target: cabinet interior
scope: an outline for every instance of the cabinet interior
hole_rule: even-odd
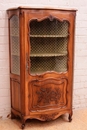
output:
[[[67,71],[67,54],[68,54],[67,50],[68,38],[69,34],[68,33],[69,23],[66,21],[61,22],[54,18],[51,22],[49,18],[46,19],[41,21],[33,20],[31,21],[29,27],[30,25],[30,35],[29,33],[30,40],[30,44],[31,48],[30,57],[31,64],[30,71],[31,74],[40,74],[44,72],[49,71],[63,72]]]

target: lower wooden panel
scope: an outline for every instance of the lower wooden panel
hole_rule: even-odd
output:
[[[16,110],[19,111],[20,111],[20,84],[17,80],[13,79],[11,79],[11,107]]]
[[[62,107],[60,108],[62,108],[66,107],[67,103],[66,105],[67,101],[67,80],[66,78],[62,79],[63,78],[56,79],[52,79],[48,78],[50,79],[41,80],[37,80],[31,81],[30,85],[29,86],[29,92],[30,98],[29,102],[31,106],[30,109],[31,112],[39,110],[40,111],[53,109]]]

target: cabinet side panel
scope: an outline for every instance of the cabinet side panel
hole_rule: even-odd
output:
[[[16,110],[19,111],[20,111],[20,83],[18,81],[11,79],[11,102],[12,106],[11,107]]]
[[[15,15],[11,17],[10,22],[10,47],[11,61],[11,73],[18,75],[20,75],[20,51],[19,36],[19,17]]]

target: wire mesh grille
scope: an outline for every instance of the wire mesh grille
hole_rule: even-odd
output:
[[[31,27],[30,34],[31,35],[66,35],[67,37],[68,33],[68,22],[66,21],[61,22],[56,19],[55,19],[52,21],[48,20],[50,19],[45,19],[47,20],[44,20],[40,22],[39,22],[35,20],[30,23],[30,29]]]
[[[19,20],[18,16],[14,15],[10,20],[10,37],[11,51],[11,73],[13,73],[19,75],[20,75],[20,53],[19,38]]]
[[[30,73],[35,74],[40,73],[38,74],[43,73],[47,71],[50,71],[63,72],[67,71],[67,56],[63,56],[61,57],[32,57],[31,60],[31,68]]]
[[[30,39],[31,43],[31,54],[49,54],[54,53],[52,54],[62,53],[66,53],[67,51],[67,43],[68,39],[66,38],[32,38]],[[35,45],[36,43],[36,47]]]
[[[11,39],[11,54],[14,55],[18,55],[19,57],[20,53],[19,41],[19,37],[12,36]]]
[[[40,73],[38,74],[48,71],[64,72],[67,71],[67,52],[68,34],[68,29],[69,23],[66,21],[61,22],[56,19],[53,19],[51,22],[49,19],[45,19],[45,20],[39,22],[35,20],[30,23],[30,34],[31,52],[30,51],[31,58],[30,56],[31,64],[30,73],[34,73],[35,74]]]
[[[18,36],[19,36],[19,28],[18,30],[19,26],[19,21],[18,16],[14,15],[10,20],[10,32],[11,36],[15,36],[13,35]]]
[[[20,74],[20,64],[19,60],[20,62],[20,57],[15,55],[12,55],[11,58],[11,64],[12,62],[11,68],[11,72],[18,75]]]

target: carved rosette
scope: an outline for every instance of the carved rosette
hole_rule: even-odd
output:
[[[51,88],[41,88],[40,91],[35,92],[38,94],[38,99],[37,103],[40,104],[42,102],[45,104],[50,104],[50,102],[54,101],[55,103],[56,104],[57,104],[61,97],[61,92],[60,88],[55,88],[54,90]]]

